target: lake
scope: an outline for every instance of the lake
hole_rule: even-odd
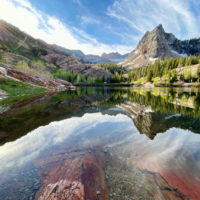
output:
[[[133,200],[137,199],[146,200],[191,199],[200,200],[200,109],[200,90],[188,88],[155,88],[151,89],[139,88],[100,88],[77,88],[77,90],[50,94],[15,104],[7,107],[10,98],[0,102],[0,118],[0,200],[29,200],[33,199],[44,200],[62,200],[66,199],[75,200]]]

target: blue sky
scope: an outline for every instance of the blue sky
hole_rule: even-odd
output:
[[[167,32],[171,32],[181,39],[185,39],[200,36],[200,28],[199,24],[200,20],[200,4],[199,0],[114,0],[1,0],[0,7],[0,17],[18,27],[25,32],[37,38],[44,40],[49,43],[54,43],[70,49],[79,49],[88,54],[99,54],[113,52],[127,53],[133,50],[136,46],[140,39],[147,30],[151,30],[156,26],[161,23]]]

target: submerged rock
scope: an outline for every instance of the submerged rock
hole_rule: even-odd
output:
[[[44,189],[44,191],[42,195],[37,199],[42,200],[64,200],[68,199],[73,200],[84,200],[84,188],[83,184],[77,181],[74,181],[72,182],[68,180],[62,180],[64,179],[52,184],[48,184]]]

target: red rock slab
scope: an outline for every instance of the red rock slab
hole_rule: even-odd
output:
[[[45,80],[41,78],[36,76],[32,76],[17,70],[13,69],[8,69],[7,72],[8,75],[18,79],[24,82],[29,82],[37,84],[45,87],[57,89],[64,89],[65,87],[65,86],[61,84],[54,81]]]
[[[42,168],[39,173],[39,175],[42,185],[40,189],[37,193],[35,199],[44,200],[59,200],[65,199],[80,200],[84,199],[91,200],[104,200],[108,199],[108,192],[105,181],[105,177],[103,169],[104,168],[103,157],[103,153],[97,152],[73,152],[64,154],[51,154],[47,158],[45,154],[45,159],[36,160],[35,165]]]

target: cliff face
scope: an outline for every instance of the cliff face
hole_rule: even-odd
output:
[[[139,68],[141,67],[156,62],[154,61],[160,57],[177,57],[191,55],[195,55],[199,53],[200,53],[200,39],[194,39],[182,41],[177,39],[173,34],[165,32],[162,25],[160,24],[154,29],[150,32],[146,32],[144,36],[143,36],[135,50],[124,60],[118,64],[129,69]]]

